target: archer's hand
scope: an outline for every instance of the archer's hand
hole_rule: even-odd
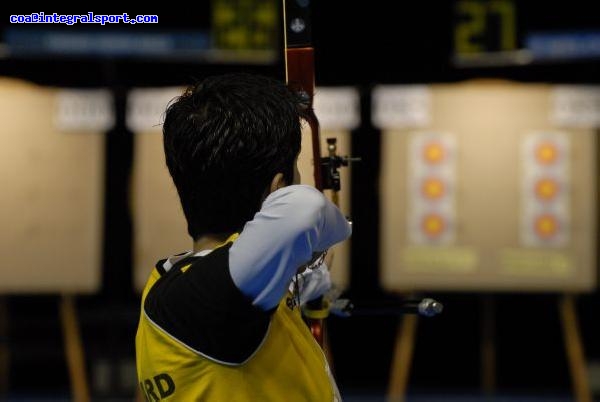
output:
[[[329,270],[327,269],[326,264],[320,264],[314,269],[306,270],[295,278],[296,284],[296,288],[299,294],[300,305],[303,305],[307,302],[322,296],[330,290],[332,286]],[[294,289],[294,284],[291,284],[290,290]]]

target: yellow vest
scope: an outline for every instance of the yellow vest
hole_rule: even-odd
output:
[[[284,298],[272,316],[267,334],[262,344],[249,360],[239,365],[230,365],[217,362],[188,347],[154,324],[144,312],[144,304],[147,294],[160,277],[158,270],[154,268],[142,294],[142,308],[136,338],[136,359],[138,380],[143,394],[148,401],[172,401],[191,402],[195,401],[222,402],[315,402],[340,400],[338,391],[323,353],[302,319],[298,308],[290,309],[286,304]]]

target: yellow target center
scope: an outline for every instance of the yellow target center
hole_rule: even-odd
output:
[[[432,238],[439,236],[443,231],[445,227],[445,223],[443,218],[436,214],[430,214],[425,216],[422,223],[423,229],[426,235]]]
[[[445,151],[443,147],[440,143],[434,142],[426,145],[424,149],[423,155],[426,162],[432,164],[436,164],[442,162],[445,157]]]
[[[428,178],[423,182],[421,190],[423,194],[426,198],[433,199],[437,199],[443,196],[445,191],[445,187],[443,182],[439,179],[435,178]]]
[[[535,192],[539,199],[546,201],[553,199],[556,195],[558,191],[558,186],[556,182],[552,179],[541,179],[536,183]]]
[[[551,215],[542,215],[536,219],[535,224],[535,230],[538,235],[543,238],[547,239],[553,237],[557,233],[558,229],[558,223],[555,217]]]
[[[536,158],[541,164],[548,165],[555,163],[558,157],[558,151],[555,145],[551,143],[543,143],[537,147],[536,152]]]

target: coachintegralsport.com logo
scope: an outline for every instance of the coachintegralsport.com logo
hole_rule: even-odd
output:
[[[130,17],[128,13],[115,15],[95,14],[91,11],[86,14],[62,14],[54,13],[48,14],[42,12],[20,15],[10,15],[9,19],[12,24],[25,24],[50,23],[72,25],[79,23],[90,24],[101,24],[99,25],[125,23],[129,24],[146,23],[158,23],[158,15],[138,15]]]

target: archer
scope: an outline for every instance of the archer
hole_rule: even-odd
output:
[[[151,274],[142,296],[142,310],[136,338],[136,357],[138,376],[143,392],[149,400],[155,400],[157,393],[143,387],[158,375],[167,375],[171,380],[169,396],[177,400],[228,401],[334,401],[341,398],[322,351],[303,321],[298,306],[299,294],[290,294],[298,269],[319,254],[350,236],[351,227],[338,208],[313,187],[300,185],[296,165],[301,139],[302,100],[282,83],[265,77],[243,74],[211,77],[192,87],[168,107],[163,127],[165,154],[168,168],[178,192],[193,243],[193,249],[159,261]],[[302,275],[310,282],[311,271]],[[315,273],[328,268],[315,266]],[[301,295],[308,300],[319,295]]]

